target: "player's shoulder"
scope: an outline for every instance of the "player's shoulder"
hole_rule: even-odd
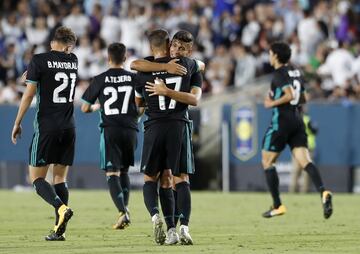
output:
[[[77,56],[73,53],[72,52],[68,54],[70,59],[72,59],[72,60],[77,62],[78,60]]]
[[[188,57],[182,56],[177,58],[180,60],[180,64],[184,65],[186,67],[190,68],[194,68],[194,70],[197,70],[198,69],[198,65],[195,59],[190,58]]]
[[[123,75],[127,75],[132,77],[130,78],[135,78],[136,77],[136,73],[128,71],[129,70],[121,69],[121,74]]]
[[[286,75],[287,75],[292,78],[299,78],[303,76],[302,72],[301,72],[300,68],[296,67],[298,66],[292,65],[288,64],[290,65],[285,66],[287,67],[286,70]]]
[[[49,59],[50,57],[49,52],[43,52],[45,53],[40,53],[33,55],[32,60],[36,62],[44,61]]]

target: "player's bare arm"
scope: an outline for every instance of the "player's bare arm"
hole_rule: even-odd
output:
[[[195,60],[198,66],[199,71],[204,72],[205,70],[205,63],[199,60]]]
[[[100,104],[96,103],[97,104],[92,104],[92,105],[87,103],[83,103],[81,107],[81,111],[85,113],[89,113],[98,111],[100,108],[101,107]]]
[[[11,137],[13,144],[17,144],[17,140],[18,136],[20,139],[22,130],[21,123],[24,116],[30,106],[37,89],[36,85],[29,83],[28,83],[25,91],[22,97],[21,101],[17,115],[12,132],[12,136]]]
[[[147,84],[145,87],[147,92],[151,92],[149,96],[161,95],[169,97],[174,100],[183,103],[193,106],[197,106],[200,100],[202,92],[200,87],[193,87],[190,92],[190,93],[172,90],[166,86],[163,80],[157,78],[156,81],[155,79],[156,83],[147,82]]]
[[[294,99],[293,93],[292,92],[291,87],[286,87],[284,88],[283,89],[284,95],[280,97],[280,98],[276,100],[272,100],[269,95],[266,98],[265,96],[264,104],[265,108],[270,108],[278,106],[284,104],[288,103],[292,100]]]
[[[143,59],[139,59],[132,62],[130,67],[133,70],[144,72],[161,71],[166,71],[169,73],[179,75],[186,75],[187,71],[185,67],[181,65],[176,63],[177,61],[178,63],[179,59],[174,59],[170,61],[167,63],[156,63]]]

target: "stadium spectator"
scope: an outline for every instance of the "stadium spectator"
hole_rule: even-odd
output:
[[[235,63],[234,80],[234,85],[237,87],[245,86],[255,78],[256,67],[255,58],[250,54],[248,52],[243,45],[239,44],[235,44],[232,49]]]
[[[72,29],[78,37],[81,37],[87,33],[90,27],[90,22],[89,17],[82,13],[82,7],[79,5],[74,5],[71,9],[71,13],[67,16],[65,17],[63,21],[63,25]]]
[[[161,27],[166,29],[172,34],[181,28],[189,30],[196,39],[193,56],[207,63],[208,68],[205,74],[208,87],[204,90],[214,93],[222,92],[229,85],[235,85],[236,61],[225,61],[225,65],[218,65],[219,46],[226,45],[222,50],[223,59],[231,59],[235,45],[239,40],[246,48],[246,55],[255,59],[256,69],[256,77],[272,72],[268,59],[269,45],[276,40],[288,41],[293,51],[291,62],[304,71],[309,83],[320,85],[327,97],[338,83],[350,82],[352,92],[345,92],[346,97],[358,94],[359,75],[350,74],[350,65],[342,57],[356,59],[359,55],[356,42],[359,41],[360,30],[358,24],[360,19],[359,4],[355,2],[330,0],[326,1],[289,1],[285,0],[273,1],[209,1],[145,1],[125,0],[121,1],[109,0],[99,1],[95,0],[77,1],[31,1],[21,0],[15,1],[5,0],[0,3],[0,82],[6,85],[5,81],[20,76],[27,65],[29,54],[44,52],[48,49],[55,30],[62,25],[71,26],[81,40],[77,49],[84,55],[79,74],[83,80],[104,70],[100,67],[106,60],[99,49],[100,41],[105,41],[103,48],[115,41],[120,41],[135,51],[138,57],[145,57],[150,53],[145,35],[147,31]],[[339,73],[329,71],[328,64],[335,53],[342,51],[340,62],[336,62]],[[315,98],[322,98],[320,91],[316,89],[311,89],[316,92]],[[341,50],[336,47],[343,41],[347,46]],[[355,67],[351,67],[352,72],[360,73],[354,62]],[[329,55],[328,48],[332,49]]]

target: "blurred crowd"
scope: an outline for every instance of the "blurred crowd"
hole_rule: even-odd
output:
[[[292,63],[302,69],[307,81],[306,87],[312,99],[335,101],[360,101],[360,1],[312,0],[280,0],[276,1],[264,0],[181,0],[177,1],[163,0],[151,0],[147,1],[131,0],[1,0],[0,5],[0,103],[18,103],[24,87],[19,84],[18,79],[25,70],[32,56],[48,50],[50,41],[56,28],[62,25],[72,28],[78,37],[78,42],[74,52],[79,58],[79,83],[77,87],[75,102],[79,99],[92,77],[107,69],[106,47],[110,42],[121,41],[128,47],[127,61],[124,68],[129,69],[130,61],[150,54],[146,36],[147,31],[157,28],[167,29],[172,36],[177,30],[184,29],[190,31],[196,39],[192,56],[207,63],[204,75],[203,93],[220,94],[230,86],[241,87],[251,84],[253,79],[272,72],[268,57],[269,46],[273,41],[282,40],[289,42],[292,49]]]

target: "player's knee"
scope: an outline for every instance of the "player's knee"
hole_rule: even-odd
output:
[[[157,178],[158,180],[157,176],[152,176],[144,174],[144,182],[149,182],[147,181],[153,182],[157,182]]]
[[[269,158],[264,158],[263,156],[262,161],[262,165],[264,169],[267,169],[271,167],[273,163],[273,161]]]
[[[189,175],[187,174],[182,174],[179,176],[174,176],[174,183],[175,185],[182,182],[186,182],[189,183]]]
[[[66,176],[60,175],[62,176],[56,175],[54,175],[53,178],[53,182],[54,184],[58,184],[61,183],[66,182]]]
[[[120,176],[120,172],[118,171],[116,172],[106,172],[106,176],[109,177],[114,175],[115,176]]]
[[[160,182],[161,187],[164,188],[170,188],[172,187],[173,177],[171,173],[171,171],[164,171],[164,172],[161,177]]]

